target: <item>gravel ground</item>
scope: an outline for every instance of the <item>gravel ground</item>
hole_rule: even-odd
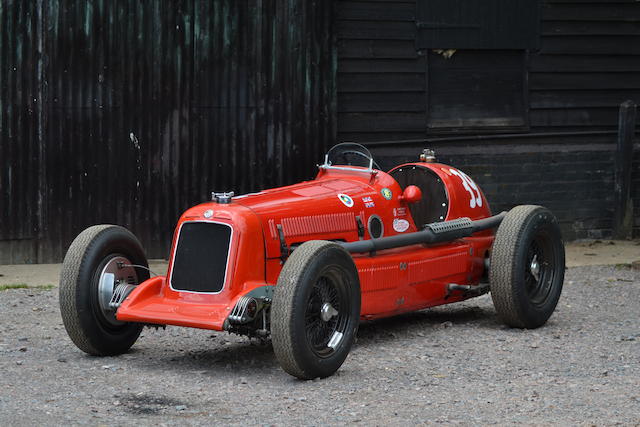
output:
[[[506,328],[499,323],[488,295],[470,301],[361,325],[356,346],[339,372],[329,379],[301,382],[281,371],[270,346],[251,343],[245,338],[184,328],[147,329],[129,354],[110,358],[89,357],[77,350],[66,336],[59,314],[56,289],[12,289],[0,291],[0,425],[110,425],[293,424],[316,425],[358,423],[373,425],[393,425],[421,423],[504,424],[640,424],[640,271],[620,266],[593,266],[568,269],[559,308],[546,326],[533,332]]]

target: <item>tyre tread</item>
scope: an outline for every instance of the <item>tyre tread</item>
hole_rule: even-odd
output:
[[[297,284],[300,277],[305,274],[307,269],[311,268],[307,260],[314,256],[317,256],[324,251],[333,249],[340,246],[332,242],[316,240],[306,242],[295,250],[284,265],[279,277],[274,293],[274,297],[271,312],[271,319],[272,341],[274,352],[283,369],[291,375],[301,379],[311,379],[315,377],[305,370],[296,359],[295,354],[297,346],[302,338],[295,336],[293,321],[296,317],[296,311],[305,309],[294,304],[296,294],[299,290]]]
[[[130,231],[123,227],[109,224],[102,224],[89,227],[80,233],[71,244],[65,256],[60,274],[59,295],[60,310],[64,325],[70,338],[78,348],[89,354],[99,356],[107,354],[92,343],[91,337],[83,325],[79,315],[78,290],[81,271],[88,255],[99,237],[104,233],[113,230],[127,234],[135,241],[139,243],[137,239]]]
[[[516,270],[513,266],[516,262],[520,247],[524,243],[523,235],[526,231],[528,224],[533,221],[537,212],[552,215],[546,208],[536,205],[521,205],[513,208],[504,219],[497,231],[492,249],[489,276],[491,295],[495,309],[501,319],[510,327],[525,328],[537,327],[527,321],[518,303],[521,292],[525,292],[524,288],[516,286]]]

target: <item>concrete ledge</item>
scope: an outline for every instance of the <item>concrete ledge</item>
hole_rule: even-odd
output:
[[[606,265],[629,264],[636,262],[640,263],[640,240],[627,241],[601,240],[584,240],[566,243],[566,267],[573,267],[593,265]],[[47,286],[58,286],[61,264],[22,264],[20,265],[0,265],[0,285],[14,285],[23,284],[30,287]],[[167,262],[163,260],[150,260],[150,269],[160,275],[166,274]]]

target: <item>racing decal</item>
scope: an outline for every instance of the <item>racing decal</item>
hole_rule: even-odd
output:
[[[451,168],[449,171],[460,178],[465,189],[470,195],[470,207],[473,208],[482,206],[482,198],[478,187],[472,179],[467,175],[463,172],[456,169]]]
[[[394,217],[402,217],[406,216],[406,208],[404,207],[399,207],[397,208],[393,208],[393,213]]]
[[[346,206],[350,208],[353,207],[354,203],[353,199],[349,196],[345,194],[338,194],[338,197],[341,202]]]
[[[393,221],[393,229],[397,232],[401,233],[406,231],[409,227],[409,225],[410,225],[408,221],[404,219],[395,218]]]
[[[392,191],[388,188],[383,188],[381,191],[381,195],[387,200],[391,200],[391,199],[393,195]]]
[[[371,197],[363,197],[362,200],[367,208],[370,208],[375,207],[375,203]]]

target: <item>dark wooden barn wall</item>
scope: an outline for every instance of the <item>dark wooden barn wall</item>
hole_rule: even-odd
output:
[[[613,173],[614,154],[609,137],[592,137],[585,145],[583,136],[548,138],[544,143],[525,139],[515,139],[508,142],[498,141],[469,144],[433,143],[428,145],[435,148],[439,161],[461,168],[479,183],[489,200],[492,210],[496,213],[520,204],[536,204],[549,207],[559,219],[565,239],[588,238],[608,238],[611,234],[614,196],[613,191]],[[374,155],[380,159],[381,167],[385,168],[410,159],[416,159],[424,144],[415,143],[398,146],[372,146]],[[633,191],[636,236],[640,228],[640,217],[637,213],[640,208],[640,141],[636,141],[634,161]]]
[[[0,163],[0,189],[0,262],[59,262],[73,237],[86,226],[98,223],[124,224],[138,234],[151,257],[166,257],[175,221],[185,208],[208,199],[211,190],[244,193],[313,176],[314,166],[334,137],[335,125],[333,120],[335,59],[332,46],[332,3],[319,0],[253,0],[179,1],[37,0],[32,2],[2,1],[0,8]]]
[[[439,137],[497,133],[500,129],[477,130],[461,128],[444,131],[428,127],[433,87],[429,88],[429,70],[434,59],[444,62],[441,56],[432,51],[420,52],[416,49],[416,0],[367,1],[338,1],[336,5],[338,56],[337,96],[338,100],[338,140],[363,142],[434,138],[430,143],[368,144],[386,165],[415,158],[423,146],[436,147],[440,159],[465,169],[482,185],[495,212],[522,203],[546,204],[559,215],[566,238],[601,237],[610,235],[613,197],[613,153],[616,135],[546,136],[550,132],[591,132],[616,130],[619,104],[628,98],[640,104],[640,3],[633,1],[543,0],[541,6],[541,36],[539,49],[528,52],[525,65],[525,92],[527,126],[514,132],[541,135],[537,137],[436,142]],[[633,172],[636,234],[640,234],[640,189],[640,169],[636,161]],[[458,51],[454,55],[470,56],[474,52]]]
[[[310,176],[316,158],[333,139],[337,129],[338,140],[374,141],[439,136],[434,130],[427,131],[428,60],[441,59],[432,52],[425,56],[416,53],[415,1],[372,1],[232,0],[170,2],[41,0],[26,2],[7,0],[0,5],[0,262],[58,261],[75,234],[87,225],[108,221],[131,227],[141,237],[151,256],[166,256],[171,228],[182,209],[208,197],[209,190],[250,191]],[[617,105],[626,98],[640,102],[639,3],[632,1],[543,1],[541,49],[529,54],[527,69],[527,127],[522,133],[615,130]],[[496,211],[517,203],[545,203],[560,215],[567,238],[607,236],[611,224],[613,136],[522,138],[428,143],[437,149],[441,159],[466,168],[485,188]],[[414,158],[425,143],[375,146],[385,164]],[[640,160],[636,149],[633,180],[635,210],[640,213]],[[338,73],[334,82],[336,59],[332,37],[337,37]],[[139,139],[139,150],[130,138],[131,132]],[[636,214],[635,227],[640,232],[640,217]],[[463,129],[450,134],[474,134]]]
[[[619,104],[628,98],[640,103],[640,5],[635,0],[606,2],[547,0],[542,3],[541,50],[529,54],[528,76],[530,128],[532,132],[615,129]],[[367,141],[425,137],[427,132],[427,57],[416,50],[415,1],[347,1],[337,0],[338,70],[338,136],[340,140],[360,140]],[[453,55],[469,55],[463,51]]]
[[[640,236],[640,215],[637,213],[640,213],[640,144],[636,144],[636,148],[634,152],[634,157],[632,165],[632,179],[631,196],[633,201],[634,223],[633,222],[634,229],[634,233],[635,237]]]

